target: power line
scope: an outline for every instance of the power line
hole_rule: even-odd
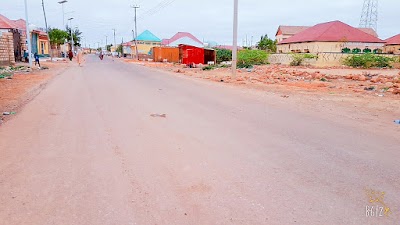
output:
[[[154,7],[150,9],[144,13],[139,17],[139,20],[143,20],[145,17],[149,17],[154,15],[163,9],[167,7],[176,1],[177,0],[164,0],[158,4]]]

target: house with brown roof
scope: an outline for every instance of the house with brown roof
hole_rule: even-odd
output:
[[[278,53],[335,53],[352,52],[356,53],[363,52],[371,52],[373,51],[378,52],[382,51],[385,42],[373,35],[339,21],[330,22],[318,24],[302,31],[289,38],[286,39],[278,43],[277,50]]]
[[[279,26],[277,31],[276,34],[276,39],[278,43],[287,39],[311,27],[309,26],[281,26],[283,25]]]
[[[397,35],[387,39],[385,42],[384,53],[393,54],[400,54],[400,34]]]
[[[281,26],[283,25],[279,26],[277,31],[276,34],[276,39],[278,43],[291,37],[307,29],[311,28],[311,26]],[[376,37],[378,37],[378,35],[373,28],[357,28],[360,30],[364,32],[372,35]]]

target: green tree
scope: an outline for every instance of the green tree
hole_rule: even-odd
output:
[[[55,28],[50,28],[48,33],[49,35],[51,45],[53,45],[58,46],[64,44],[65,40],[68,39],[68,33],[66,31]]]
[[[111,51],[111,47],[114,45],[111,44],[106,46],[107,51]]]
[[[74,28],[76,29],[72,29],[72,34],[74,45],[75,46],[81,46],[80,41],[81,41],[82,33],[78,28]],[[70,43],[71,41],[71,28],[67,26],[66,27],[66,31],[68,34],[68,38],[67,38]]]
[[[123,46],[122,45],[118,45],[118,46],[116,51],[122,54],[123,54]]]
[[[257,48],[260,50],[265,50],[269,52],[276,52],[277,50],[277,41],[272,39],[268,38],[268,35],[263,35],[265,36],[261,36],[261,38],[259,42],[257,44]]]

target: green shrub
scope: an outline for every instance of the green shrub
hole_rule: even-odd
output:
[[[255,65],[260,65],[267,64],[268,62],[268,54],[266,51],[260,50],[243,50],[238,52],[238,67],[241,68],[250,68]]]
[[[216,49],[216,53],[217,61],[218,64],[222,62],[225,62],[232,61],[232,51],[227,49]]]
[[[209,65],[204,67],[203,66],[202,70],[206,71],[215,69],[215,66]]]
[[[367,53],[369,54],[356,55],[352,55],[344,59],[343,64],[352,67],[357,68],[361,67],[362,68],[371,68],[376,67],[378,68],[391,67],[391,65],[395,60],[394,58],[377,55],[371,54]]]
[[[293,58],[292,62],[289,64],[292,66],[299,66],[303,64],[301,63],[303,63],[305,59],[316,59],[317,57],[316,55],[310,54],[306,53],[308,54],[292,54],[292,58]]]
[[[0,73],[0,79],[7,78],[7,77],[11,77],[12,75],[12,73],[4,72],[6,73]]]

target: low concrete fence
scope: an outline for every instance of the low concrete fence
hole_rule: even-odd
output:
[[[349,56],[353,55],[354,54],[342,53],[317,53],[319,54],[314,54],[312,55],[317,55],[319,57],[316,59],[308,59],[304,60],[304,64],[313,66],[318,67],[330,67],[339,66],[343,65],[343,60]],[[291,54],[271,54],[268,59],[269,63],[273,64],[277,64],[288,65],[293,61],[293,55]],[[400,57],[397,55],[385,54],[381,54],[379,55],[390,57]]]

